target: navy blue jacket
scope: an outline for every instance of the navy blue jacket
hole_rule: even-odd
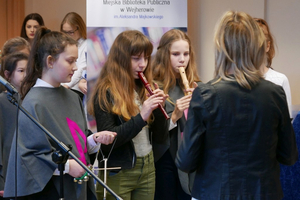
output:
[[[178,151],[176,159],[176,165],[182,170],[188,172],[197,170],[194,185],[192,191],[192,196],[197,199],[214,200],[277,200],[282,199],[283,195],[280,183],[280,172],[279,163],[287,165],[291,165],[296,162],[298,155],[294,133],[290,118],[285,94],[283,88],[263,79],[250,90],[240,87],[236,81],[226,81],[222,80],[216,83],[214,80],[194,90],[189,110],[187,122],[185,126],[183,142]]]

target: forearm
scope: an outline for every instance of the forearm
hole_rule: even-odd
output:
[[[121,121],[122,119],[118,115],[106,112],[100,109],[100,107],[96,105],[95,108],[96,113],[95,117],[97,125],[97,131],[102,131],[106,130],[116,132],[117,134],[117,140],[115,146],[116,147],[120,146],[128,142],[138,134],[146,124],[146,123],[139,114],[131,118],[130,120],[126,121]]]

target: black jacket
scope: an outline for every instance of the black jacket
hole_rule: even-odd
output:
[[[156,162],[164,155],[167,150],[169,150],[173,159],[175,160],[176,155],[178,147],[180,143],[180,141],[178,141],[178,139],[180,132],[183,132],[184,126],[186,122],[185,116],[184,115],[175,123],[177,123],[177,127],[173,128],[172,130],[168,131],[168,137],[165,138],[165,141],[157,143],[154,140],[153,145],[153,149],[155,161]],[[181,98],[185,95],[183,90],[181,89],[179,85],[178,80],[176,80],[176,86],[171,90],[170,90],[168,94],[172,102],[166,101],[165,109],[168,114],[170,118],[168,121],[168,128],[171,119],[171,116],[175,108],[176,100],[180,99]],[[204,83],[201,83],[203,82],[197,82],[199,88]],[[165,130],[161,130],[159,131],[163,131]]]
[[[138,134],[147,123],[143,120],[140,114],[133,116],[129,121],[124,121],[121,116],[101,110],[99,105],[98,100],[95,100],[94,109],[95,107],[95,117],[97,125],[97,131],[101,131],[106,130],[113,131],[117,133],[117,139],[109,158],[107,167],[120,167],[123,169],[130,169],[134,167],[136,159],[136,155],[132,139]],[[159,143],[165,140],[167,136],[168,132],[168,125],[167,121],[162,113],[159,109],[155,109],[153,112],[155,119],[153,123],[149,126],[150,130],[150,140],[153,140]],[[105,145],[101,144],[101,149],[106,158],[107,157],[113,145]],[[98,155],[99,166],[103,167],[102,156],[100,152]]]
[[[192,190],[192,196],[198,199],[213,200],[236,200],[240,199],[271,200],[277,200],[282,199],[283,195],[279,179],[280,173],[279,163],[287,165],[291,165],[296,162],[298,155],[294,132],[291,123],[285,94],[283,88],[263,79],[250,90],[245,89],[239,86],[237,82],[220,80],[220,82],[213,84],[216,80],[214,80],[194,90],[191,102],[187,121],[184,132],[183,142],[178,151],[176,161],[177,166],[182,170],[187,172],[197,170],[193,189]]]

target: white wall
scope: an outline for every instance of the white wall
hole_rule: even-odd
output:
[[[300,64],[300,23],[298,22],[300,19],[300,1],[296,0],[221,0],[188,0],[188,32],[194,45],[197,58],[197,62],[200,76],[203,82],[206,82],[213,78],[214,67],[213,37],[215,24],[225,11],[232,10],[243,11],[255,17],[265,18],[269,25],[277,43],[278,50],[273,61],[273,65],[274,69],[285,74],[289,78],[292,94],[292,105],[300,104],[300,93],[298,88],[300,76],[300,68],[298,67]]]
[[[214,29],[219,19],[226,11],[231,10],[243,11],[249,13],[250,15],[263,18],[264,14],[264,1],[260,0],[197,0],[188,0],[188,33],[191,38],[196,53],[198,66],[200,77],[203,82],[207,82],[213,78],[214,68],[214,54],[213,45]]]
[[[297,106],[299,109],[300,99],[300,91],[299,87],[300,71],[300,25],[299,21],[300,19],[300,1],[296,0],[287,0],[283,1],[277,0],[268,0],[266,6],[267,4],[266,15],[266,19],[269,24],[271,31],[275,37],[278,48],[274,59],[273,60],[273,65],[274,69],[285,74],[289,79],[292,95],[292,104]]]

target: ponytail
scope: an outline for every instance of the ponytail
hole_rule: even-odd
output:
[[[55,62],[58,57],[60,53],[62,53],[67,45],[77,45],[77,42],[63,33],[55,31],[52,31],[43,26],[37,30],[34,38],[32,47],[27,68],[26,76],[21,86],[21,94],[23,98],[24,98],[30,89],[36,83],[37,79],[42,77],[42,73],[44,69],[47,69],[47,58],[49,55],[53,57]]]

